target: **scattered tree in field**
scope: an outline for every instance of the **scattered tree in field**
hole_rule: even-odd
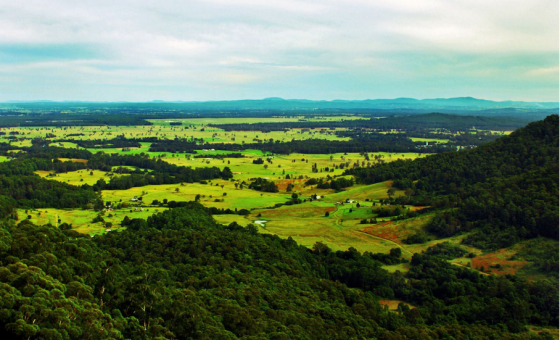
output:
[[[390,188],[387,192],[387,196],[388,196],[390,200],[394,195],[396,191],[394,188]]]

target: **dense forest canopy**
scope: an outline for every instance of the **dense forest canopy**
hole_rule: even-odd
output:
[[[62,232],[50,225],[36,226],[26,221],[18,224],[4,223],[0,234],[0,322],[5,338],[97,338],[102,339],[241,338],[262,337],[279,339],[296,338],[332,339],[365,338],[393,339],[397,338],[504,337],[507,332],[516,333],[524,330],[523,324],[554,325],[558,323],[558,287],[546,282],[530,282],[514,277],[486,277],[465,268],[459,268],[430,255],[414,255],[411,272],[405,275],[399,272],[391,274],[381,268],[382,263],[400,261],[400,251],[396,250],[389,255],[361,254],[353,249],[335,252],[320,243],[311,250],[275,236],[257,234],[253,228],[243,228],[233,224],[227,227],[217,225],[201,207],[194,203],[189,207],[177,208],[153,216],[136,229],[90,238],[71,231]],[[396,314],[382,308],[378,301],[383,298],[404,300],[415,307],[403,303]],[[530,333],[507,334],[510,338],[538,338]]]

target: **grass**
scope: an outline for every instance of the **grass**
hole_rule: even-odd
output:
[[[445,144],[449,142],[449,139],[444,139],[426,138],[420,138],[410,137],[410,139],[414,142],[424,142],[441,144]]]
[[[245,189],[241,190],[237,189],[231,181],[215,180],[206,185],[196,183],[181,185],[182,184],[164,185],[152,185],[124,190],[106,190],[102,191],[102,196],[105,201],[116,202],[130,202],[131,198],[142,196],[145,204],[149,204],[156,200],[162,202],[165,198],[169,201],[194,201],[197,195],[202,195],[200,201],[204,206],[228,209],[242,209],[261,208],[273,205],[277,203],[284,203],[289,199],[290,195],[258,192],[253,190]],[[215,200],[221,200],[217,203]],[[222,195],[226,192],[226,196]],[[221,185],[224,185],[223,190]]]
[[[92,210],[81,210],[77,209],[73,210],[45,208],[45,209],[30,210],[26,213],[24,209],[19,209],[18,212],[19,219],[26,219],[28,215],[32,217],[30,219],[34,224],[42,225],[50,223],[53,225],[60,225],[56,220],[60,219],[62,223],[72,224],[72,229],[84,234],[94,235],[106,233],[107,228],[102,222],[92,223],[92,221],[99,213]],[[105,221],[113,224],[110,230],[117,231],[124,229],[120,225],[125,216],[132,218],[141,218],[145,219],[153,214],[157,212],[162,212],[168,208],[150,207],[144,208],[144,211],[135,211],[134,207],[124,209],[116,210],[104,213],[103,217]]]
[[[380,300],[379,303],[384,306],[388,306],[386,307],[391,311],[395,311],[398,309],[398,305],[401,303],[405,304],[406,305],[410,307],[408,308],[413,308],[414,306],[408,303],[398,300]]]
[[[95,170],[80,170],[71,172],[54,174],[53,172],[49,171],[43,171],[39,170],[34,172],[41,177],[66,183],[71,185],[80,186],[84,184],[93,185],[100,179],[104,179],[108,183],[111,177],[105,171]],[[113,176],[126,176],[129,174],[113,174]]]
[[[1,131],[10,132],[19,132],[18,138],[26,138],[25,140],[12,142],[13,146],[31,146],[31,139],[39,137],[44,138],[47,133],[56,136],[49,139],[63,139],[70,138],[74,140],[80,140],[99,139],[103,140],[112,139],[119,135],[123,135],[127,138],[157,137],[161,139],[189,138],[201,138],[210,143],[232,143],[236,144],[249,143],[254,143],[256,139],[267,140],[271,139],[282,141],[314,139],[341,140],[350,140],[346,137],[338,137],[333,130],[314,129],[304,132],[300,129],[292,129],[288,131],[274,131],[266,133],[258,131],[244,131],[226,132],[220,129],[210,128],[206,126],[209,122],[218,123],[236,122],[251,123],[262,122],[263,119],[244,118],[218,119],[180,120],[187,122],[191,122],[190,126],[172,126],[165,120],[153,120],[157,124],[150,126],[100,126],[66,127],[62,128],[54,127],[39,128],[33,127],[23,127],[5,128]],[[272,118],[271,121],[297,121],[298,118]],[[61,143],[61,147],[75,148],[76,144],[69,142]],[[343,119],[361,119],[361,117],[344,116]],[[83,134],[83,136],[66,137],[70,134]],[[6,136],[0,136],[0,141],[7,141]],[[328,119],[336,119],[334,116]]]
[[[213,215],[213,218],[219,223],[225,225],[229,225],[230,223],[235,222],[242,226],[246,226],[253,222],[249,219],[247,217],[233,214],[226,214],[222,215]]]

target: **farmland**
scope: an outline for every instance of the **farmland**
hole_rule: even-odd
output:
[[[338,152],[323,154],[296,153],[278,154],[242,147],[257,141],[274,141],[278,143],[321,139],[327,141],[349,141],[350,137],[341,137],[339,133],[348,130],[344,128],[321,129],[321,124],[365,119],[359,116],[341,116],[309,117],[149,119],[152,125],[136,126],[24,127],[3,128],[4,135],[0,137],[15,147],[31,147],[33,139],[43,138],[50,147],[73,149],[84,149],[94,154],[135,155],[163,161],[181,167],[199,168],[228,167],[234,176],[229,180],[216,179],[203,183],[188,183],[149,185],[120,190],[103,190],[99,193],[102,201],[113,206],[109,213],[104,213],[104,223],[90,223],[99,214],[92,209],[74,210],[40,209],[29,212],[30,220],[39,224],[60,222],[72,224],[74,230],[92,235],[112,231],[123,230],[121,224],[123,218],[145,218],[153,213],[167,209],[165,202],[180,202],[197,201],[206,207],[234,213],[213,215],[217,221],[224,224],[237,223],[244,226],[254,223],[260,232],[290,238],[310,248],[317,242],[322,242],[335,250],[345,250],[352,247],[362,252],[385,253],[396,247],[402,249],[403,257],[409,259],[412,255],[442,241],[434,236],[422,244],[406,244],[405,239],[421,231],[434,214],[421,214],[417,217],[396,221],[389,217],[379,217],[374,209],[390,198],[388,193],[393,181],[388,181],[371,185],[354,185],[341,191],[305,184],[310,179],[328,180],[341,177],[347,169],[404,160],[413,160],[429,156],[427,152],[374,152],[364,153]],[[140,141],[136,147],[113,147],[105,145],[79,146],[81,140],[111,141],[118,136],[129,139],[140,138],[155,138],[159,141],[179,139],[202,141],[207,144],[191,153],[151,151],[153,142]],[[114,178],[131,175],[117,172],[119,167],[113,166],[111,171],[88,169],[58,173],[51,171],[37,170],[36,174],[44,178],[76,186],[88,185],[93,186],[101,180],[107,182]],[[302,122],[318,124],[316,128],[289,128],[283,131],[227,131],[207,125],[281,124]],[[453,135],[438,131],[439,137],[410,137],[410,141],[422,144],[447,145]],[[264,192],[248,189],[248,185],[257,178],[273,181],[279,192]],[[486,261],[484,256],[471,260],[467,258],[452,260],[463,265],[469,262],[474,269],[479,268],[478,261]],[[239,145],[239,151],[213,149],[212,143]],[[424,206],[402,205],[403,211],[421,212]],[[87,166],[87,159],[61,157],[60,160],[81,163]],[[464,239],[465,234],[445,240],[458,244]],[[302,203],[286,205],[295,193]],[[151,171],[132,166],[119,168],[128,171]],[[404,134],[403,130],[390,129],[379,133]],[[397,197],[406,195],[404,190],[396,190],[390,195]],[[491,134],[507,134],[511,131],[492,131]],[[237,215],[237,210],[247,210],[249,214]],[[470,251],[480,255],[482,251],[471,247]],[[406,266],[397,265],[398,270],[407,270]],[[496,274],[512,272],[494,270]],[[19,216],[29,215],[19,210]]]

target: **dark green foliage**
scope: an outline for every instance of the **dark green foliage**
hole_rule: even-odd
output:
[[[0,209],[0,213],[4,213],[9,211],[10,207],[14,207],[14,202],[17,202],[17,207],[34,208],[43,208],[47,207],[58,208],[79,208],[89,203],[93,203],[99,200],[95,193],[90,189],[72,186],[65,183],[44,179],[35,175],[29,176],[6,176],[0,175],[0,203],[7,204]],[[4,198],[2,203],[2,197],[10,197],[12,200],[8,198]]]
[[[338,191],[351,186],[354,185],[354,180],[350,178],[351,179],[347,179],[342,177],[341,178],[333,179],[329,182],[328,180],[326,181],[325,182],[323,178],[315,179],[311,179],[306,182],[306,186],[310,185],[317,184],[317,188],[322,189],[333,189]]]
[[[257,178],[247,186],[251,189],[259,191],[268,192],[277,192],[279,191],[276,185],[273,181],[269,181],[263,178]]]
[[[390,274],[381,268],[381,263],[395,264],[402,262],[400,248],[395,248],[388,254],[362,254],[353,249],[334,252],[320,242],[311,250],[275,236],[258,234],[254,226],[244,228],[234,223],[227,227],[218,226],[199,203],[190,203],[189,207],[171,209],[151,217],[147,221],[132,219],[127,231],[110,233],[90,239],[71,231],[62,232],[51,226],[38,227],[26,221],[16,226],[6,224],[0,230],[0,322],[7,338],[47,337],[116,339],[191,338],[236,338],[240,337],[337,339],[360,338],[409,338],[412,334],[423,333],[430,337],[449,334],[462,338],[493,334],[494,338],[503,338],[508,330],[514,332],[522,330],[525,323],[552,325],[557,321],[557,287],[536,282],[531,283],[513,278],[487,278],[466,269],[456,268],[426,255],[415,256],[410,274]],[[405,300],[419,308],[400,307],[399,313],[388,312],[379,305],[378,298]],[[470,326],[476,319],[483,322]]]
[[[542,238],[537,238],[522,243],[521,248],[518,252],[511,260],[519,260],[521,259],[533,262],[533,267],[537,269],[538,271],[549,274],[556,279],[558,278],[559,264],[559,243],[553,240]]]
[[[398,161],[372,168],[347,170],[347,174],[354,174],[361,183],[373,183],[394,179],[397,186],[403,188],[415,181],[413,195],[409,197],[399,197],[395,202],[402,203],[424,205],[428,204],[442,208],[457,207],[442,214],[437,215],[427,227],[428,231],[443,237],[478,228],[476,232],[465,239],[465,243],[486,249],[494,249],[511,246],[521,240],[541,236],[558,239],[558,213],[559,162],[558,149],[558,116],[549,116],[543,121],[531,123],[526,128],[520,129],[507,136],[469,151],[447,153],[410,161]]]
[[[404,243],[409,244],[422,244],[427,242],[428,240],[426,234],[422,232],[417,232],[417,233],[410,235],[404,240]]]
[[[424,252],[425,254],[440,257],[444,259],[450,260],[455,258],[464,256],[468,252],[460,246],[452,244],[448,242],[443,242],[430,247]]]

